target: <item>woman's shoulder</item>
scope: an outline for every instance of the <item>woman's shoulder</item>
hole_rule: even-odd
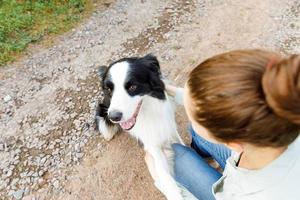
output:
[[[214,191],[217,197],[224,197],[235,196],[240,197],[237,199],[247,199],[249,196],[252,199],[268,199],[277,200],[286,199],[287,195],[289,200],[299,199],[300,195],[299,185],[300,179],[300,158],[299,154],[300,150],[300,138],[298,137],[287,149],[281,156],[269,165],[262,169],[258,170],[252,170],[242,169],[235,166],[235,162],[236,162],[240,154],[234,154],[228,159],[224,175],[217,184]],[[225,197],[220,199],[226,199]]]

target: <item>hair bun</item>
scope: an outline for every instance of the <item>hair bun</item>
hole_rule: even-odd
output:
[[[269,106],[277,115],[290,121],[293,123],[300,124],[300,55],[292,55],[275,62],[272,58],[269,62],[266,67],[265,74],[264,72],[262,83],[267,102]]]

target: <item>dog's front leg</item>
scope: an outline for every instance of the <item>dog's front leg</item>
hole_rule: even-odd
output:
[[[119,130],[117,126],[108,124],[106,120],[104,118],[97,116],[96,115],[96,120],[97,126],[99,133],[103,136],[105,140],[110,141],[114,136],[115,135],[117,134]]]
[[[118,125],[111,123],[107,117],[107,106],[106,106],[103,104],[99,104],[97,108],[96,109],[96,114],[95,119],[96,127],[100,133],[105,139],[105,140],[110,141],[114,136],[116,134],[121,131]]]
[[[153,170],[154,168],[154,173],[155,184],[158,189],[166,196],[168,200],[183,200],[181,193],[181,191],[178,187],[175,180],[174,179],[171,175],[167,159],[160,147],[151,147],[146,149],[145,149],[153,158],[153,162],[154,166],[153,168],[148,170]],[[154,175],[150,172],[152,176]]]

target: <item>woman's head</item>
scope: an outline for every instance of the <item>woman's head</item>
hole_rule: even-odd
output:
[[[195,124],[204,126],[215,139],[222,142],[242,142],[265,147],[281,147],[289,144],[296,139],[299,134],[300,128],[300,55],[294,55],[287,57],[283,57],[273,52],[258,50],[243,50],[239,51],[234,51],[215,56],[208,59],[191,71],[186,86],[186,95],[185,105],[189,116]]]

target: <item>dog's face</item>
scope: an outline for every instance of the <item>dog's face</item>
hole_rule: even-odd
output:
[[[102,66],[99,70],[102,81],[102,86],[105,94],[105,98],[109,98],[110,102],[108,110],[108,116],[110,120],[116,123],[119,123],[123,129],[128,130],[134,126],[136,119],[141,107],[144,95],[148,95],[161,100],[165,99],[164,85],[160,77],[160,68],[158,60],[153,55],[147,55],[144,57],[136,58],[124,58],[113,63],[108,67]]]

